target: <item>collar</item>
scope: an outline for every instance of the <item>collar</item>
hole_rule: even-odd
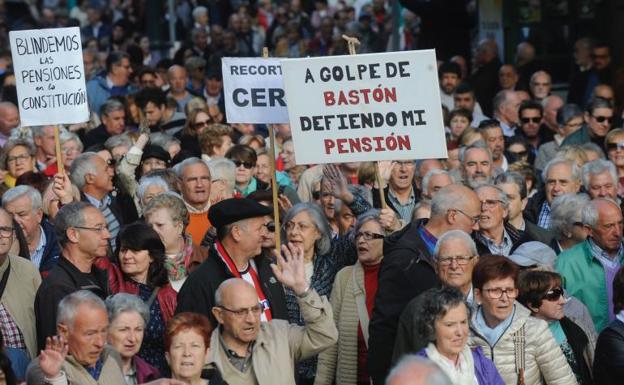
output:
[[[405,204],[401,203],[399,199],[396,195],[393,189],[389,186],[388,187],[388,195],[401,204],[403,205]],[[413,186],[411,186],[410,189],[410,193],[407,204],[410,204],[414,202],[415,200],[415,195]]]
[[[210,200],[209,199],[205,206],[199,209],[198,209],[193,206],[189,204],[184,200],[184,204],[186,205],[188,211],[192,214],[196,214],[207,213],[209,209],[211,204]]]
[[[114,83],[111,78],[107,75],[105,78],[105,80],[106,84],[109,89],[113,88],[115,86]]]
[[[508,233],[506,229],[503,226],[503,237],[502,241],[500,245],[497,245],[495,241],[492,239],[488,237],[481,232],[477,232],[476,234],[478,238],[479,238],[483,241],[488,245],[493,245],[496,247],[500,247],[511,244],[512,242],[511,238]]]
[[[235,358],[236,359],[245,359],[251,357],[251,355],[255,341],[253,341],[248,345],[247,352],[248,354],[244,357],[238,355],[235,351],[230,349],[227,344],[224,340],[223,338],[223,334],[220,332],[218,335],[219,341],[221,346],[229,359]],[[221,332],[221,327],[219,327],[219,332],[220,330]]]
[[[47,242],[47,239],[45,235],[44,229],[40,226],[39,225],[40,231],[40,238],[39,243],[36,249],[35,248],[35,253],[36,253],[44,248]]]
[[[246,196],[255,191],[256,191],[257,187],[257,182],[255,178],[256,177],[252,177],[250,181],[246,187],[242,190],[238,189],[238,187],[235,189],[238,190],[244,196]]]
[[[617,264],[618,266],[624,257],[624,249],[621,242],[618,250],[616,259],[608,254],[605,250],[595,243],[591,237],[588,237],[587,240],[589,247],[592,252],[592,256],[597,259],[602,263],[606,263],[609,265]]]
[[[110,196],[107,193],[105,196],[101,201],[93,197],[86,193],[84,193],[84,194],[88,201],[90,203],[94,206],[99,209],[103,208],[109,205],[111,200]]]

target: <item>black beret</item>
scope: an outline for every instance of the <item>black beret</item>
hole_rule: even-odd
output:
[[[141,162],[151,158],[155,158],[164,161],[168,166],[171,162],[171,158],[169,153],[161,147],[157,145],[147,145],[144,150],[141,158]]]
[[[257,202],[251,199],[245,198],[229,198],[221,201],[210,207],[208,214],[209,221],[215,228],[219,229],[225,226],[241,220],[269,215],[273,213],[272,209]]]

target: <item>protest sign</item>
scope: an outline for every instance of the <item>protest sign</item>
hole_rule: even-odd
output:
[[[299,59],[285,59],[281,62],[284,75],[284,84],[297,164],[332,163],[340,162],[440,158],[447,157],[435,54],[433,50]]]
[[[82,46],[79,27],[66,28],[14,31],[9,33],[20,115],[21,126],[56,124],[67,124],[84,122],[89,120],[89,114],[82,54]]]
[[[288,114],[284,97],[282,71],[279,59],[267,58],[222,58],[222,66],[224,91],[227,120],[230,123],[262,123],[266,124],[275,123],[288,123]]]

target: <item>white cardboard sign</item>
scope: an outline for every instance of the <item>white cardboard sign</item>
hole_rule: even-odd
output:
[[[80,31],[78,27],[64,28],[12,31],[9,35],[16,83],[21,125],[26,126],[37,125],[81,123],[89,120],[89,113],[85,79]]]
[[[401,52],[282,60],[286,98],[297,164],[331,163],[365,161],[446,158],[447,153],[435,54],[433,50]]]
[[[284,94],[281,65],[279,59],[271,58],[223,58],[222,64],[226,113],[228,123],[252,123],[257,124],[288,123],[288,114]]]

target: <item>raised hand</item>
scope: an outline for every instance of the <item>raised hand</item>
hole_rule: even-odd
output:
[[[71,203],[73,200],[73,194],[72,185],[70,180],[67,174],[63,174],[57,173],[54,177],[52,189],[54,193],[58,198],[61,204],[65,205]]]
[[[389,208],[384,208],[380,210],[380,214],[379,219],[380,223],[385,230],[391,232],[399,230],[401,228],[401,224],[397,215],[395,211]]]
[[[55,378],[60,374],[60,370],[68,352],[68,346],[65,340],[62,336],[53,336],[51,337],[47,337],[46,342],[46,348],[41,351],[39,358],[39,365],[46,378]]]
[[[331,187],[331,193],[337,198],[348,204],[353,201],[353,196],[348,189],[348,183],[346,178],[339,168],[336,164],[327,164],[323,166],[323,173],[326,179],[329,183]]]
[[[396,161],[379,161],[377,165],[381,177],[386,184],[389,180],[391,175],[391,173],[394,167],[397,163]],[[379,186],[380,190],[386,186]]]
[[[285,194],[279,194],[278,197],[278,204],[281,209],[285,212],[287,213],[293,206],[292,202],[289,199]]]
[[[309,285],[305,277],[304,258],[304,254],[302,249],[290,243],[286,245],[282,245],[281,254],[276,255],[277,265],[272,263],[271,267],[273,270],[275,277],[285,286],[290,288],[298,295],[302,294],[308,289]]]

